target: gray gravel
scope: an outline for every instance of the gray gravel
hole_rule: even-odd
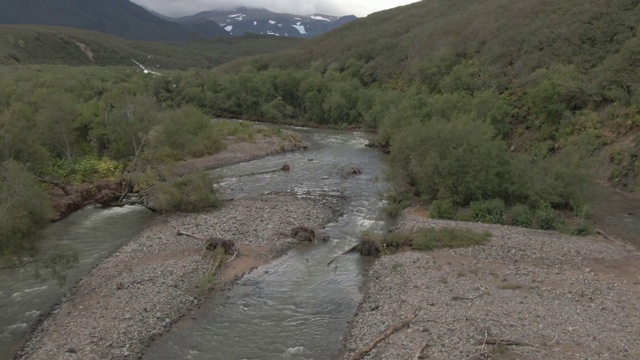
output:
[[[233,240],[238,246],[266,248],[264,257],[274,257],[297,243],[288,235],[291,228],[297,226],[320,227],[336,215],[336,203],[323,199],[301,199],[286,193],[228,202],[220,209],[202,214],[178,214],[161,216],[153,225],[90,272],[36,329],[18,359],[138,359],[150,343],[201,301],[197,297],[203,293],[198,287],[211,263],[203,256],[202,241],[175,234],[180,230],[206,237],[215,236]]]
[[[492,232],[492,239],[485,245],[471,248],[428,252],[404,252],[379,258],[371,268],[364,296],[344,343],[342,358],[346,359],[387,327],[419,309],[419,316],[407,327],[400,330],[376,346],[365,359],[640,359],[640,255],[635,248],[596,237],[575,237],[557,233],[504,226],[428,219],[413,208],[404,212],[397,229],[405,230],[426,227],[460,227]],[[490,346],[492,340],[517,340],[518,345]]]

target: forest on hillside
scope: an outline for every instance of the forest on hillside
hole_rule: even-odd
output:
[[[372,15],[281,54],[250,58],[213,70],[198,68],[182,71],[167,71],[156,78],[124,67],[25,66],[0,68],[0,133],[2,173],[0,184],[0,253],[4,255],[35,249],[32,230],[46,224],[42,178],[60,184],[131,175],[135,168],[153,169],[166,160],[200,156],[219,150],[225,129],[216,128],[208,119],[212,116],[345,128],[359,127],[372,132],[372,144],[389,152],[390,176],[396,191],[389,195],[391,213],[417,200],[430,206],[432,216],[554,229],[563,228],[562,220],[571,216],[580,220],[569,230],[576,233],[588,232],[588,205],[583,191],[594,177],[630,191],[638,191],[640,143],[639,81],[635,67],[640,49],[638,27],[640,16],[636,0],[566,2],[489,0],[479,1],[426,1]],[[20,203],[20,222],[15,222],[16,206]]]

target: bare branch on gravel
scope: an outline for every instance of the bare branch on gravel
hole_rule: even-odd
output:
[[[487,338],[482,342],[477,342],[476,345],[482,345],[484,346],[485,344],[492,345],[499,345],[516,346],[520,346],[537,347],[537,345],[518,340],[513,339],[499,338]]]
[[[364,347],[357,351],[351,358],[351,360],[358,360],[362,359],[365,355],[375,348],[376,345],[387,338],[394,333],[407,325],[416,318],[419,312],[418,308],[414,313],[414,314],[402,320],[394,325],[389,327],[380,333]]]

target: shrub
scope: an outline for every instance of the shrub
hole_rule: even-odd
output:
[[[220,203],[215,193],[210,175],[201,171],[200,173],[193,173],[158,185],[156,192],[152,199],[152,205],[159,210],[165,212],[173,211],[194,212],[217,207]]]
[[[547,203],[543,203],[536,209],[535,213],[535,217],[538,228],[545,230],[555,230],[560,228],[562,221],[559,216],[559,212],[554,209]]]
[[[449,121],[431,121],[409,125],[392,138],[391,147],[391,167],[396,178],[411,185],[419,196],[428,202],[438,199],[451,199],[454,204],[464,206],[474,200],[486,198],[506,198],[511,182],[511,164],[505,141],[496,138],[492,125],[483,122],[471,120],[471,118],[460,117]]]
[[[595,231],[593,225],[589,223],[589,222],[585,220],[581,220],[575,227],[570,230],[570,235],[584,236],[593,234]]]
[[[385,210],[387,214],[393,218],[397,218],[403,210],[409,206],[411,202],[410,195],[404,192],[394,191],[386,194],[387,204]]]
[[[11,266],[16,256],[28,254],[35,254],[36,248],[35,242],[38,231],[48,224],[50,217],[50,204],[33,175],[28,172],[25,166],[11,159],[0,164],[0,262],[8,262]]]
[[[509,213],[510,215],[510,219],[509,224],[522,227],[531,227],[533,223],[533,219],[534,215],[530,208],[526,205],[516,205],[510,209]]]
[[[472,216],[475,221],[487,223],[504,224],[505,222],[505,205],[503,199],[493,199],[491,200],[475,201],[470,203],[470,208]]]
[[[456,207],[451,200],[446,199],[444,200],[437,200],[433,202],[430,207],[430,214],[432,218],[439,219],[446,219],[451,220],[455,218],[456,214]]]

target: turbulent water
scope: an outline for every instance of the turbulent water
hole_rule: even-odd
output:
[[[66,219],[51,225],[44,231],[41,243],[43,255],[57,251],[75,251],[79,257],[79,263],[68,272],[66,284],[62,287],[54,280],[43,281],[34,276],[36,265],[29,265],[19,269],[0,270],[0,359],[11,358],[11,353],[25,334],[42,313],[47,312],[64,294],[76,282],[101,260],[112,253],[138,233],[153,216],[145,209],[136,207],[125,207],[105,209],[87,208],[72,215]]]
[[[329,359],[335,357],[343,334],[359,302],[363,273],[367,260],[355,255],[345,255],[328,267],[327,262],[356,242],[363,230],[383,231],[387,223],[383,212],[383,193],[387,186],[383,172],[385,168],[381,154],[365,146],[367,139],[363,134],[339,132],[313,132],[313,140],[320,145],[304,152],[286,154],[226,168],[213,174],[222,177],[219,188],[225,196],[234,198],[274,191],[291,191],[303,196],[314,196],[318,194],[345,194],[348,200],[344,215],[337,221],[326,226],[325,231],[332,237],[330,242],[297,249],[267,266],[258,269],[245,277],[230,290],[216,295],[194,314],[195,318],[184,321],[154,344],[146,355],[145,359]],[[290,165],[290,172],[277,172],[251,176],[244,175],[280,168],[284,162]],[[351,174],[354,167],[362,172],[358,175]]]

